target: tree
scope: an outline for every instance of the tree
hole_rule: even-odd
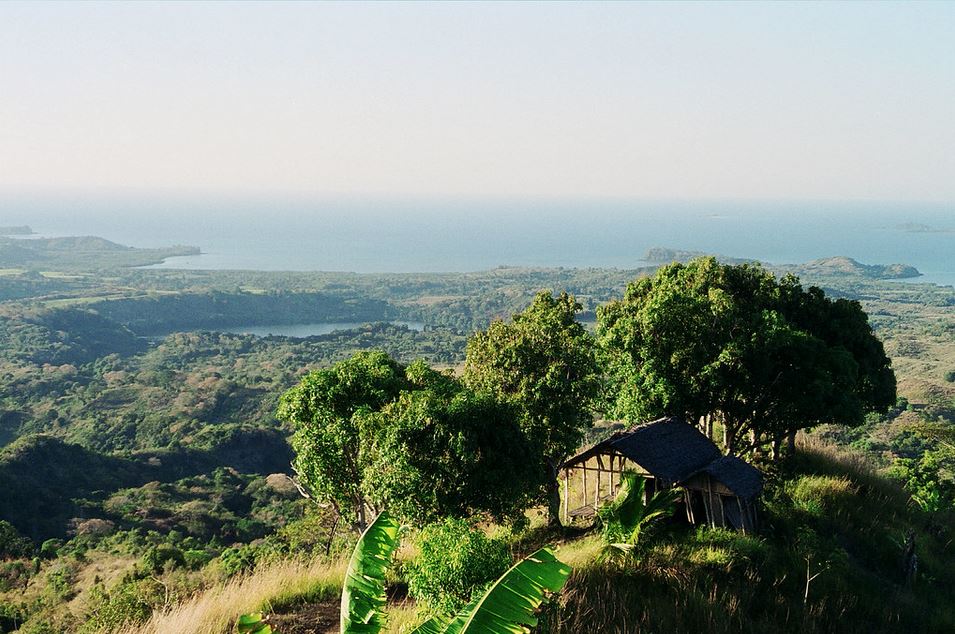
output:
[[[723,423],[725,449],[733,454],[747,433],[759,444],[772,441],[777,448],[780,438],[799,429],[823,423],[861,424],[867,411],[883,411],[895,401],[895,381],[890,362],[858,303],[842,299],[833,301],[817,288],[804,289],[793,275],[778,280],[758,265],[722,265],[712,258],[700,258],[685,264],[674,264],[661,268],[655,275],[630,283],[622,300],[612,302],[598,310],[597,336],[609,378],[607,412],[635,422],[663,415],[682,415],[694,421],[711,414]]]
[[[386,507],[398,516],[421,522],[435,521],[443,517],[466,517],[476,513],[486,513],[498,520],[512,520],[521,517],[531,498],[530,493],[539,481],[532,449],[518,428],[515,408],[487,394],[474,393],[449,376],[434,373],[429,377],[419,366],[416,379],[425,379],[415,390],[406,391],[379,411],[366,413],[361,425],[374,440],[367,444],[363,487],[368,497],[377,506]]]
[[[468,341],[464,380],[472,388],[490,393],[518,407],[522,431],[537,448],[540,456],[539,466],[551,524],[559,524],[559,504],[558,467],[566,457],[578,448],[584,432],[592,423],[591,406],[599,390],[598,370],[592,338],[574,317],[582,308],[573,296],[563,293],[556,297],[548,292],[540,292],[525,310],[514,315],[511,322],[495,321],[486,331],[477,333]]]
[[[300,487],[311,496],[335,506],[336,510],[346,518],[355,519],[364,527],[366,500],[361,486],[364,467],[361,450],[364,439],[358,422],[362,415],[380,408],[397,397],[400,391],[409,387],[403,367],[382,351],[360,352],[328,369],[311,372],[282,396],[277,415],[280,419],[291,423],[296,430],[290,440],[296,454],[293,464]]]
[[[528,505],[529,493],[538,481],[532,449],[518,427],[516,409],[488,394],[477,394],[450,375],[435,371],[421,360],[404,367],[382,352],[361,352],[329,369],[312,372],[281,398],[278,416],[296,426],[291,442],[296,454],[293,464],[301,488],[314,499],[331,502],[342,515],[364,526],[366,509],[376,510],[387,507],[400,517],[430,522],[441,517],[485,512],[500,520],[518,517]]]

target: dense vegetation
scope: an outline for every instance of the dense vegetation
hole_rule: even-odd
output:
[[[585,328],[608,301],[627,303],[626,286],[651,271],[502,269],[470,274],[406,275],[184,271],[119,268],[153,261],[158,254],[133,253],[94,241],[44,246],[41,258],[17,251],[26,241],[10,240],[0,250],[19,262],[0,272],[0,629],[27,632],[110,631],[126,620],[141,621],[248,569],[278,570],[294,557],[332,562],[354,538],[344,513],[306,501],[290,481],[295,420],[276,416],[281,394],[363,351],[381,350],[397,381],[385,398],[338,417],[373,439],[374,455],[360,456],[359,489],[372,510],[386,503],[421,521],[485,511],[505,522],[489,539],[506,543],[515,557],[555,539],[576,570],[559,602],[546,613],[545,631],[613,630],[763,631],[770,622],[783,631],[880,630],[946,631],[955,565],[948,543],[955,492],[955,453],[949,433],[955,417],[955,291],[931,285],[878,281],[892,271],[858,270],[838,261],[791,268],[825,291],[824,305],[841,306],[858,325],[858,300],[898,377],[898,401],[860,399],[859,415],[830,418],[837,423],[816,425],[796,459],[770,469],[766,530],[756,538],[658,525],[650,528],[632,565],[610,569],[596,562],[597,538],[571,539],[548,531],[532,512],[529,527],[511,521],[520,506],[548,500],[547,444],[556,455],[613,429],[614,422],[589,429],[589,387],[567,402],[552,399],[567,387],[547,369],[588,367]],[[358,329],[301,339],[217,333],[217,327],[320,321],[371,322]],[[513,465],[521,451],[544,459],[520,461],[529,470],[508,474],[513,490],[493,486],[501,475],[458,491],[439,488],[447,468],[469,481],[488,464],[469,459],[476,449]],[[445,598],[428,596],[428,574],[440,576],[447,562],[417,558],[402,553],[391,583],[413,585],[421,604],[441,605]],[[320,587],[272,601],[273,606],[322,601],[335,582],[335,563]],[[490,553],[470,526],[457,529],[463,552]],[[901,560],[911,535],[919,561],[917,576],[907,582]],[[835,340],[780,310],[780,315],[832,348]],[[824,439],[867,457],[868,465],[817,444]],[[574,294],[581,308],[561,317],[561,290]],[[536,425],[551,430],[563,420],[566,433],[549,438],[532,433]],[[384,323],[399,319],[425,322],[423,332]],[[462,438],[458,454],[442,452],[449,443],[433,439]],[[492,578],[470,577],[462,586],[474,589]],[[807,567],[816,576],[804,601]],[[496,420],[493,435],[475,421]],[[398,465],[401,472],[375,474],[385,465]],[[528,381],[505,381],[509,372],[519,372]],[[613,328],[602,315],[601,338]],[[586,385],[586,371],[571,384]]]

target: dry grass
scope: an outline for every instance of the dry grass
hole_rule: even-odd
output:
[[[224,634],[231,631],[237,617],[244,613],[266,611],[305,602],[313,602],[340,593],[347,562],[312,562],[282,561],[259,568],[252,574],[237,577],[220,586],[209,589],[167,610],[155,613],[146,624],[126,628],[121,634]]]

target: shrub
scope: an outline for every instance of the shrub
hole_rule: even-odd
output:
[[[0,559],[7,558],[15,558],[26,557],[33,553],[34,546],[28,538],[21,536],[14,526],[6,521],[0,519]]]
[[[163,571],[165,567],[176,567],[185,565],[185,559],[182,551],[174,546],[166,544],[161,544],[147,550],[144,554],[141,562],[144,569],[147,573],[152,574],[158,573]]]
[[[99,585],[91,590],[89,604],[91,608],[86,621],[81,628],[81,632],[91,632],[114,631],[125,625],[142,623],[150,617],[154,608],[163,603],[163,587],[154,579],[145,579],[120,584],[107,592]]]
[[[505,572],[511,564],[511,557],[507,543],[502,540],[489,538],[481,531],[473,528],[466,520],[448,519],[442,522],[432,524],[422,529],[418,539],[419,554],[406,568],[410,594],[436,611],[448,614],[454,613],[464,606],[476,591],[482,591],[486,586]]]
[[[832,508],[838,500],[855,493],[856,489],[848,478],[812,475],[804,475],[794,482],[788,484],[787,491],[793,501],[795,507],[811,515],[820,516],[827,510]]]
[[[955,370],[951,370],[947,372],[946,371],[945,377],[944,377],[947,382],[955,382]]]
[[[221,570],[228,576],[232,576],[246,570],[253,568],[256,562],[255,553],[254,549],[249,546],[243,546],[238,548],[227,548],[220,554],[219,563]]]

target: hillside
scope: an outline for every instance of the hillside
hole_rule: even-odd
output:
[[[599,562],[600,539],[583,527],[566,537],[551,533],[539,526],[509,537],[518,555],[548,542],[558,543],[558,555],[575,569],[563,593],[544,609],[541,632],[575,634],[582,632],[793,632],[949,632],[955,625],[955,615],[949,609],[955,599],[955,554],[950,550],[951,525],[920,514],[903,492],[857,455],[806,439],[791,467],[773,477],[764,510],[765,529],[756,537],[723,530],[692,529],[678,524],[660,525],[650,534],[635,566],[618,567]],[[255,575],[216,587],[128,632],[142,634],[170,631],[188,615],[191,631],[213,634],[227,631],[229,614],[263,609],[277,613],[280,634],[310,631],[336,631],[339,560],[302,567],[290,561],[266,563]],[[391,623],[387,631],[396,632],[416,618],[414,603],[398,598],[390,603]],[[907,583],[902,549],[911,534],[920,556],[917,576]],[[807,587],[806,566],[814,577]]]
[[[359,351],[380,348],[404,363],[421,358],[440,367],[460,368],[469,333],[525,307],[540,288],[568,288],[585,304],[579,318],[592,322],[597,307],[620,294],[627,282],[653,270],[504,268],[484,272],[455,274],[382,274],[129,270],[105,274],[8,271],[0,276],[0,444],[0,533],[28,539],[36,561],[18,548],[0,557],[0,631],[9,631],[26,619],[31,634],[80,631],[84,619],[96,619],[87,631],[116,631],[119,617],[143,621],[154,611],[204,610],[230,587],[231,604],[217,609],[219,633],[238,612],[258,605],[281,611],[285,634],[334,617],[338,558],[354,538],[328,510],[308,505],[284,476],[290,472],[289,426],[275,419],[278,397],[311,369],[326,367]],[[515,554],[554,539],[578,568],[545,631],[578,632],[587,618],[625,632],[638,619],[648,631],[759,631],[778,621],[784,631],[830,631],[839,613],[862,623],[894,623],[916,631],[943,631],[949,560],[947,507],[955,490],[950,463],[937,443],[914,432],[920,424],[955,422],[955,314],[952,288],[876,280],[863,265],[838,259],[825,265],[807,264],[805,282],[820,284],[829,296],[860,300],[895,367],[901,400],[884,416],[871,416],[859,427],[824,426],[812,433],[863,456],[867,467],[807,445],[800,461],[774,475],[765,510],[768,523],[758,538],[672,528],[655,532],[639,565],[625,572],[603,569],[592,560],[599,543],[592,534],[557,535],[541,529],[538,511],[531,512],[531,531],[506,532]],[[425,322],[422,332],[382,322],[303,339],[215,333],[222,326],[385,318]],[[915,531],[922,574],[910,590],[898,579],[899,551],[909,531]],[[245,575],[250,570],[274,571],[290,591],[271,600],[269,582],[244,596]],[[809,608],[802,605],[806,563],[797,549],[808,544],[829,563],[808,562],[812,571],[830,566],[811,583]],[[400,577],[395,577],[395,626],[416,619]],[[941,494],[930,512],[922,507],[933,490]],[[304,596],[323,599],[296,612]],[[619,596],[620,609],[594,596]],[[590,442],[606,431],[599,426],[587,434]],[[212,589],[191,603],[187,599],[200,589]]]

